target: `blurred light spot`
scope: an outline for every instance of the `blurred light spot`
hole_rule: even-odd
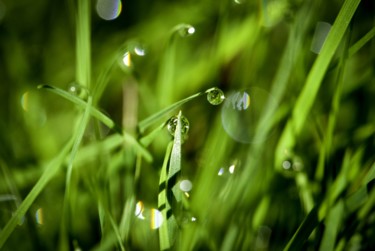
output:
[[[229,167],[229,171],[232,175],[233,174],[235,169],[235,165],[233,164]]]
[[[285,160],[284,162],[283,160],[282,167],[287,170],[290,169],[292,164],[291,163],[289,160]]]
[[[220,168],[218,174],[220,176],[222,176],[224,173],[224,168]]]
[[[73,95],[78,97],[86,101],[88,99],[89,95],[89,91],[85,86],[75,83],[71,83],[68,87],[68,92],[69,92]]]
[[[228,94],[224,102],[221,112],[221,121],[224,129],[229,136],[234,140],[243,143],[259,143],[265,141],[271,133],[272,119],[270,116],[264,118],[267,113],[267,109],[272,105],[276,105],[275,100],[268,91],[262,89],[257,87],[251,87],[244,90],[238,91],[234,91]],[[260,122],[264,123],[261,127]]]
[[[143,215],[144,209],[144,205],[142,201],[138,201],[140,202],[137,202],[135,210],[135,216],[136,216],[140,219],[144,220],[146,218]]]
[[[125,52],[123,56],[123,60],[122,60],[124,65],[127,67],[131,67],[132,64],[131,59],[131,55],[129,51]]]
[[[29,111],[29,92],[26,92],[22,95],[21,100],[21,104],[22,108],[26,111]]]
[[[182,180],[180,183],[180,189],[185,192],[189,192],[192,188],[192,182],[189,180]]]
[[[44,209],[40,208],[36,211],[35,215],[36,223],[40,225],[43,225],[44,223],[43,210]]]
[[[122,2],[119,0],[98,0],[97,2],[96,9],[99,16],[100,17],[105,20],[107,20],[107,21],[116,19],[120,14],[122,10]]]
[[[255,246],[255,250],[265,250],[268,248],[269,244],[269,242],[272,230],[268,227],[266,226],[260,226],[258,230],[258,233],[256,239]]]
[[[145,50],[144,48],[139,46],[135,46],[134,49],[135,54],[137,54],[139,56],[144,56],[145,54]]]
[[[318,22],[316,26],[315,32],[312,41],[311,48],[310,48],[313,53],[319,54],[325,42],[331,28],[331,24],[330,24],[326,22]]]
[[[194,217],[192,217],[191,220],[192,222],[196,222],[194,221],[198,220]]]
[[[191,197],[190,196],[188,192],[186,192],[184,193],[187,198]]]
[[[151,209],[151,227],[152,229],[156,229],[160,227],[161,226],[163,222],[163,218],[162,214],[159,210],[155,209]]]
[[[6,8],[5,4],[1,1],[0,2],[0,24],[1,22],[5,16],[6,12]]]

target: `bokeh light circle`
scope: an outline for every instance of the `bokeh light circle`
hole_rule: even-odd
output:
[[[271,95],[264,89],[256,87],[252,87],[239,91],[233,91],[226,97],[221,113],[221,117],[223,128],[231,138],[240,143],[259,143],[265,139],[256,137],[257,133],[261,132],[262,128],[258,127],[260,120],[265,113],[265,110],[269,102],[275,102]]]
[[[96,6],[96,10],[100,18],[101,18],[108,21],[116,19],[121,13],[122,9],[122,4],[121,0],[98,0]]]

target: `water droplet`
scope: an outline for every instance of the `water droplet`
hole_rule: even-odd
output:
[[[256,134],[262,132],[261,130],[266,130],[269,128],[262,128],[258,127],[261,117],[265,114],[265,110],[269,102],[274,104],[274,100],[268,92],[258,87],[252,87],[241,91],[235,91],[229,94],[225,99],[221,114],[222,124],[224,129],[233,140],[243,143],[259,143],[265,140],[265,137],[258,138]]]
[[[69,85],[68,90],[70,93],[84,100],[87,100],[89,95],[89,92],[87,88],[81,85],[74,83],[73,83]]]
[[[224,100],[225,99],[224,92],[220,89],[216,87],[209,89],[206,91],[207,95],[207,99],[209,103],[213,105],[217,105],[221,104]]]
[[[218,174],[220,176],[222,176],[224,174],[225,170],[223,167],[219,169]]]
[[[174,116],[170,118],[167,123],[167,128],[171,135],[174,136],[176,130],[178,118],[178,116]],[[189,130],[189,122],[186,117],[185,117],[181,115],[181,134],[186,136]]]
[[[329,33],[332,25],[326,22],[318,22],[316,26],[315,32],[313,37],[310,50],[315,53],[318,54],[320,53],[321,48],[322,48],[327,37]]]
[[[286,175],[290,175],[295,173],[298,172],[302,171],[303,167],[303,162],[301,157],[286,149],[284,151],[284,155],[285,157],[281,164],[283,169],[284,170]]]
[[[162,224],[164,219],[162,214],[159,210],[152,208],[151,211],[151,229],[158,229]]]
[[[21,106],[22,108],[25,112],[25,118],[29,119],[29,121],[33,122],[35,125],[40,126],[44,126],[47,121],[47,114],[44,107],[43,106],[40,101],[39,96],[36,92],[32,91],[26,91],[21,97]]]
[[[96,10],[99,16],[100,17],[105,20],[107,20],[107,21],[116,19],[120,14],[122,10],[122,2],[119,0],[98,0],[96,6]]]
[[[127,71],[131,70],[134,68],[134,64],[137,64],[137,59],[142,57],[146,55],[146,50],[144,46],[139,43],[135,42],[130,42],[126,47],[126,49],[122,55],[121,61],[120,64],[121,68],[122,68]]]
[[[195,33],[195,29],[192,25],[186,24],[182,24],[178,26],[178,32],[181,37],[187,37],[193,35]]]

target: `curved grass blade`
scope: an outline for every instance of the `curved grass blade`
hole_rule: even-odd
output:
[[[295,144],[296,138],[300,133],[311,109],[324,76],[328,68],[330,62],[341,41],[353,15],[359,4],[360,0],[346,0],[343,5],[334,23],[321,51],[313,65],[313,66],[309,73],[305,84],[302,91],[297,100],[292,113],[292,118],[288,122],[282,134],[276,150],[275,165],[276,167],[281,168],[277,163],[282,163],[283,154],[282,154],[285,149],[292,149]]]
[[[152,155],[141,145],[139,143],[136,139],[129,134],[124,131],[108,117],[94,107],[90,107],[89,111],[91,115],[100,121],[108,127],[114,129],[118,133],[123,135],[126,142],[135,147],[136,151],[138,151],[148,162],[152,162]],[[84,109],[87,105],[87,103],[81,99],[75,96],[64,90],[48,85],[39,85],[38,88],[41,89],[45,89],[62,97],[70,101],[80,107]]]
[[[170,112],[189,101],[197,97],[201,96],[205,94],[205,92],[199,92],[175,103],[154,114],[147,118],[139,122],[138,126],[141,133],[145,133],[144,132],[147,128],[165,115]]]
[[[12,217],[1,231],[0,236],[0,250],[8,238],[17,225],[21,220],[36,198],[41,192],[56,173],[61,165],[62,165],[66,157],[74,142],[73,137],[65,146],[58,156],[54,159],[53,159],[45,170],[40,178],[26,197],[24,201],[20,205],[17,210]]]

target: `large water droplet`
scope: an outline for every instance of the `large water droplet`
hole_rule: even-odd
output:
[[[222,90],[216,87],[209,89],[206,91],[207,95],[207,99],[209,103],[213,105],[217,105],[221,104],[224,100],[225,98],[224,94]]]
[[[178,26],[178,32],[181,37],[187,37],[193,35],[195,33],[195,29],[192,25],[186,24],[182,24]]]
[[[178,118],[178,116],[173,116],[168,120],[167,124],[167,128],[171,135],[174,136],[176,130]],[[181,134],[186,136],[189,130],[189,122],[186,117],[185,117],[181,115]]]
[[[116,19],[120,14],[122,10],[122,2],[119,0],[98,0],[96,6],[96,10],[99,16],[100,17],[105,20],[107,20],[107,21]]]
[[[87,88],[81,85],[74,83],[73,83],[69,85],[68,90],[70,93],[84,100],[87,100],[89,95],[89,92]]]
[[[229,136],[235,140],[242,143],[261,143],[265,138],[263,137],[255,137],[265,128],[258,127],[260,120],[265,113],[268,102],[274,103],[274,100],[268,92],[258,87],[251,87],[241,91],[235,91],[229,94],[226,98],[221,112],[222,124]]]

